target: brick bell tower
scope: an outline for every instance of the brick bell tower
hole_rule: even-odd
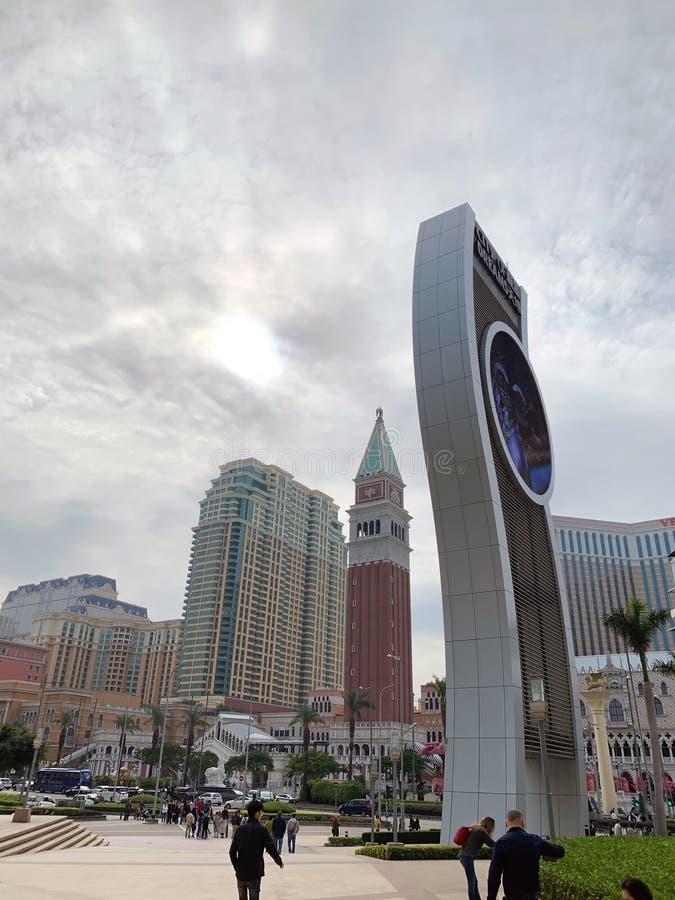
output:
[[[412,722],[413,701],[409,562],[409,523],[411,518],[403,506],[404,486],[383,420],[383,410],[377,408],[376,421],[355,481],[355,503],[349,510],[349,541],[348,596],[345,620],[345,692],[359,689],[374,705],[374,709],[362,709],[362,721]]]

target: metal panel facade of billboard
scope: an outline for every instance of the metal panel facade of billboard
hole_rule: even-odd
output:
[[[534,677],[543,678],[549,700],[547,726],[556,820],[559,834],[582,834],[587,815],[571,641],[559,576],[548,502],[553,489],[554,459],[545,407],[527,355],[527,297],[478,224],[472,209],[465,204],[420,224],[416,254],[413,293],[413,341],[418,407],[436,527],[443,597],[447,678],[447,742],[442,840],[449,840],[452,826],[492,814],[499,822],[508,807],[524,808],[530,829],[547,832],[537,729],[529,710],[529,682]]]

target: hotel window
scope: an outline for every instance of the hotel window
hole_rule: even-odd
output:
[[[624,722],[625,720],[624,710],[622,704],[616,699],[612,699],[609,704],[609,718],[610,722]]]
[[[662,703],[660,699],[654,697],[654,703],[655,711],[657,716],[664,716],[664,708]]]

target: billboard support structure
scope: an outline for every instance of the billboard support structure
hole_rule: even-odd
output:
[[[548,422],[537,381],[528,359],[527,296],[478,224],[473,210],[466,204],[421,223],[416,248],[413,291],[413,344],[418,407],[438,544],[444,619],[447,690],[446,757],[441,842],[449,842],[453,826],[491,814],[498,820],[509,807],[523,810],[530,830],[547,832],[549,798],[559,835],[583,834],[587,818],[582,739],[571,635],[548,502],[554,486],[554,462]],[[530,709],[530,682],[540,677],[547,701],[545,715],[551,798],[545,787],[538,724]]]

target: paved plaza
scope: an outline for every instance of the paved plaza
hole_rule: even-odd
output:
[[[87,827],[109,840],[109,846],[71,850],[61,850],[7,858],[0,861],[0,895],[17,900],[84,898],[141,900],[194,897],[237,898],[236,884],[228,856],[229,839],[186,840],[178,826],[153,825],[132,821],[125,823],[111,818]],[[267,857],[261,900],[338,900],[343,897],[361,900],[389,900],[396,897],[414,900],[447,900],[466,897],[466,884],[462,868],[454,861],[387,862],[354,856],[354,848],[324,848],[329,826],[304,826],[299,836],[296,855],[282,854],[286,866],[282,871]],[[485,885],[488,864],[479,862],[477,868],[481,885]],[[8,824],[5,818],[0,827],[4,831]]]

